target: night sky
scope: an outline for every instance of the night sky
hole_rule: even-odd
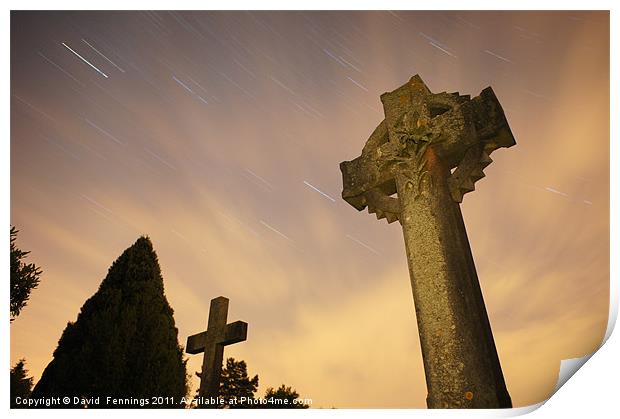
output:
[[[560,359],[580,357],[596,348],[606,328],[609,296],[609,13],[599,12],[13,12],[11,16],[11,223],[20,230],[17,243],[44,272],[38,289],[11,328],[11,363],[23,357],[36,381],[49,361],[66,322],[75,320],[80,307],[97,289],[112,262],[143,233],[151,238],[160,260],[167,296],[175,312],[180,342],[205,328],[210,300],[222,294],[230,299],[229,319],[249,322],[248,341],[227,347],[225,355],[246,360],[250,374],[260,374],[260,391],[286,383],[314,401],[313,407],[425,407],[426,391],[401,227],[357,211],[341,199],[340,161],[355,159],[383,115],[379,94],[393,90],[418,73],[432,91],[477,95],[490,84],[503,106],[518,145],[497,151],[475,191],[465,196],[462,209],[506,381],[515,407],[545,400],[555,387]],[[200,369],[201,356],[190,356],[189,372]]]

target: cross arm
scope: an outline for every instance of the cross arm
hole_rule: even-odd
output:
[[[206,344],[207,333],[208,332],[204,331],[202,332],[188,337],[186,347],[186,352],[190,354],[197,354],[203,352],[205,348]]]
[[[385,167],[389,157],[384,155],[381,150],[382,146],[385,148],[389,147],[387,130],[384,120],[377,127],[368,139],[360,156],[350,161],[341,162],[340,168],[343,175],[343,184],[344,188],[342,194],[343,199],[359,210],[365,209],[367,203],[363,196],[364,193],[387,182],[393,178],[393,174]]]
[[[224,340],[217,343],[220,343],[224,345],[228,345],[244,341],[247,339],[247,333],[248,323],[241,321],[237,321],[232,323],[227,324],[225,333]]]
[[[247,339],[247,333],[248,323],[241,321],[237,321],[226,325],[223,337],[216,339],[215,344],[228,345],[244,341]],[[209,331],[204,331],[202,332],[188,337],[186,347],[186,352],[190,354],[196,354],[204,352],[210,333]]]
[[[370,213],[376,213],[378,219],[386,218],[390,224],[398,219],[399,206],[398,199],[391,197],[396,191],[394,176],[399,161],[398,156],[398,147],[389,142],[385,121],[382,121],[368,139],[360,156],[350,161],[344,161],[339,165],[343,176],[343,189],[342,196],[344,200],[360,211],[367,207]]]

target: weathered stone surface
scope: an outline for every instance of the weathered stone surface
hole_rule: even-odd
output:
[[[455,93],[432,94],[417,74],[408,83],[393,91],[382,95],[385,117],[367,141],[360,157],[340,165],[343,176],[343,198],[358,210],[368,207],[368,211],[389,222],[399,220],[403,230],[428,390],[427,402],[428,408],[488,408],[511,407],[511,400],[506,388],[459,205],[464,194],[474,190],[474,183],[485,175],[482,170],[492,162],[488,154],[500,147],[511,147],[515,142],[501,107],[491,88],[484,89],[479,96],[472,99]]]
[[[229,300],[221,296],[212,300],[210,307],[207,330],[187,338],[186,353],[195,354],[204,352],[199,396],[208,397],[218,397],[219,383],[222,367],[224,346],[240,342],[245,341],[247,337],[247,323],[240,321],[227,324],[227,317]]]

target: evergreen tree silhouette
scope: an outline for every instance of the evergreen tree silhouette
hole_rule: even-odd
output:
[[[30,251],[23,251],[16,246],[15,242],[19,231],[12,225],[10,231],[10,320],[11,322],[20,314],[22,309],[26,306],[32,290],[37,288],[40,281],[41,269],[33,263],[28,264],[24,262]]]
[[[33,377],[27,377],[28,372],[25,368],[25,360],[21,358],[10,371],[10,393],[11,395],[10,408],[19,408],[23,407],[23,403],[17,403],[17,398],[25,399],[30,397],[33,383]]]
[[[309,405],[303,403],[303,400],[299,400],[299,394],[289,386],[282,384],[278,389],[270,388],[267,389],[264,397],[267,401],[267,404],[261,407],[276,409],[304,409],[309,408]]]
[[[157,257],[149,238],[142,236],[112,264],[96,293],[84,303],[76,321],[68,323],[50,362],[33,390],[32,397],[70,397],[72,404],[53,407],[83,407],[82,403],[73,403],[74,397],[95,398],[100,396],[100,405],[92,403],[87,407],[125,408],[132,407],[185,407],[180,404],[153,405],[152,397],[174,398],[175,403],[187,394],[186,362],[183,358],[183,351],[178,342],[178,333],[173,316],[173,311],[165,297],[163,281]],[[128,404],[114,405],[106,403],[108,396],[121,399],[134,398],[149,398],[149,404],[145,406]]]
[[[253,399],[258,387],[258,383],[259,379],[257,374],[253,378],[249,378],[245,361],[237,361],[233,358],[227,358],[226,365],[222,370],[220,378],[219,396],[224,400],[224,405],[218,406],[221,408],[252,408],[255,406],[249,401]],[[232,399],[236,399],[237,403],[231,404],[228,402]],[[242,397],[246,397],[246,403],[241,403]]]

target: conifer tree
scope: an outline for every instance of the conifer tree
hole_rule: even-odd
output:
[[[258,383],[259,379],[257,375],[250,379],[248,375],[246,361],[237,361],[233,358],[227,358],[226,365],[222,370],[220,378],[219,396],[224,400],[224,405],[218,407],[225,408],[251,408],[255,406],[249,401],[253,399],[258,387]],[[232,404],[228,403],[232,399],[236,399],[238,403]],[[241,403],[242,397],[245,397],[246,403]]]
[[[25,368],[25,360],[21,358],[10,371],[10,393],[11,395],[10,408],[18,408],[23,407],[23,404],[17,402],[17,398],[25,399],[30,397],[33,383],[33,377],[27,377],[28,372]]]
[[[283,384],[277,389],[270,388],[266,389],[265,398],[268,404],[262,407],[281,409],[305,409],[310,407],[306,404],[301,400],[299,400],[299,395],[295,390]]]
[[[21,311],[27,304],[32,290],[37,288],[40,281],[41,269],[33,263],[26,264],[24,260],[30,252],[28,251],[23,251],[17,247],[15,243],[18,231],[15,227],[11,226],[10,231],[10,320],[11,322],[19,315]]]
[[[259,378],[257,374],[252,378],[250,378],[247,371],[247,364],[244,360],[237,361],[233,358],[227,358],[225,367],[223,369],[220,377],[219,396],[223,401],[222,405],[210,407],[228,408],[235,409],[242,408],[262,409],[266,408],[273,409],[305,409],[310,407],[299,399],[299,394],[291,387],[283,384],[277,389],[270,387],[266,390],[265,397],[261,400],[257,400],[255,396],[258,388]]]
[[[149,238],[141,237],[122,254],[112,265],[96,293],[85,302],[75,322],[68,323],[53,354],[53,359],[44,371],[40,380],[33,390],[33,397],[51,396],[92,398],[100,396],[100,405],[93,404],[87,407],[185,407],[167,404],[154,406],[151,400],[148,406],[132,405],[106,405],[107,396],[121,399],[162,397],[174,398],[176,402],[187,393],[186,363],[183,359],[183,351],[178,342],[178,331],[173,320],[173,311],[165,297],[163,281],[157,257]],[[84,407],[78,403],[75,407]]]

